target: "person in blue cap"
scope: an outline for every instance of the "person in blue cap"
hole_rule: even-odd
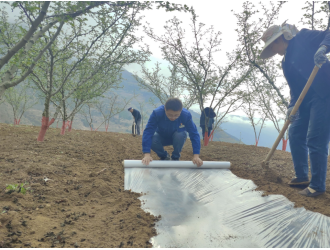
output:
[[[298,187],[307,187],[298,193],[302,196],[313,197],[323,194],[326,189],[326,181],[328,154],[328,147],[330,136],[330,63],[326,56],[330,49],[330,30],[323,31],[303,29],[300,31],[293,25],[284,23],[280,26],[276,25],[269,27],[264,33],[261,39],[266,43],[260,57],[262,60],[273,56],[276,54],[283,56],[282,63],[283,72],[290,88],[291,101],[288,107],[287,117],[291,122],[289,130],[289,140],[295,173],[295,177],[289,182],[289,186]],[[298,110],[295,116],[289,116],[292,110],[309,78],[310,75],[315,65],[320,68],[310,88]],[[310,182],[308,175],[309,171],[308,160],[308,153],[310,160],[311,178]]]
[[[192,144],[193,152],[193,163],[199,167],[202,166],[203,162],[199,157],[201,144],[200,143],[200,137],[197,128],[192,119],[191,113],[183,107],[181,100],[177,98],[169,98],[165,104],[153,110],[144,131],[142,139],[142,147],[144,155],[142,162],[143,164],[148,165],[153,160],[150,154],[151,150],[155,152],[161,160],[179,160],[180,158],[182,149],[187,138],[187,131],[188,133]],[[174,150],[170,158],[168,152],[164,150],[164,146],[168,146],[173,145]]]
[[[133,117],[134,117],[134,120],[136,125],[136,129],[137,135],[140,135],[140,129],[141,119],[141,115],[139,111],[130,107],[131,108],[127,108],[129,109],[127,110],[131,112]]]

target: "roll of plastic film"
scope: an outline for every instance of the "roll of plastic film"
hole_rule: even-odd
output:
[[[203,161],[203,165],[201,167],[197,167],[192,161],[172,161],[154,160],[150,162],[148,166],[144,165],[141,160],[124,160],[122,165],[126,168],[187,168],[214,169],[229,169],[231,165],[231,163],[230,162],[220,161]]]

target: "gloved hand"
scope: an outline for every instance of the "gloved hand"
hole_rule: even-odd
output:
[[[321,68],[322,64],[324,64],[327,60],[327,56],[326,58],[325,54],[327,50],[327,47],[324,45],[322,45],[317,51],[314,56],[314,62],[317,67]]]
[[[295,115],[290,116],[291,113],[293,109],[293,105],[292,107],[288,108],[286,116],[286,120],[288,120],[289,118],[290,122],[291,122],[295,121],[299,116],[299,108],[297,111],[295,114]]]

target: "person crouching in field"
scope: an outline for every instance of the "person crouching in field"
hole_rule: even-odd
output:
[[[283,23],[281,27],[277,25],[272,26],[265,31],[261,39],[265,42],[265,46],[260,56],[262,60],[273,56],[276,54],[283,56],[282,63],[283,73],[287,81],[290,88],[291,101],[288,108],[287,117],[291,122],[289,130],[289,139],[294,168],[296,176],[289,182],[289,186],[300,186],[304,185],[308,187],[298,193],[304,196],[311,197],[320,195],[324,193],[326,188],[326,180],[328,153],[328,145],[330,137],[330,64],[325,54],[329,52],[330,48],[330,30],[323,31],[303,29],[299,32],[295,26]],[[295,116],[289,117],[291,112],[303,89],[306,84],[315,65],[320,68],[313,82]],[[311,168],[311,181],[309,181],[308,151],[309,153]]]
[[[152,113],[145,128],[142,139],[142,145],[144,156],[141,163],[148,165],[153,160],[150,154],[151,149],[156,153],[161,160],[179,160],[183,146],[187,138],[187,133],[188,131],[193,149],[193,163],[200,167],[204,162],[199,158],[200,150],[200,137],[197,128],[192,119],[192,117],[189,111],[183,107],[181,100],[177,98],[169,98],[165,104],[155,109]],[[164,150],[164,146],[168,146],[173,145],[174,150],[170,158],[169,154]]]

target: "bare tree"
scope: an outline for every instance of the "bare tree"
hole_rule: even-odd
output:
[[[161,69],[160,64],[157,62],[152,70],[149,71],[144,65],[141,65],[142,71],[142,75],[140,78],[137,73],[133,74],[134,78],[136,79],[139,84],[140,88],[144,89],[152,93],[158,99],[161,104],[165,105],[166,101],[170,98],[177,97],[182,99],[184,108],[188,109],[197,102],[196,97],[196,91],[189,91],[183,86],[187,85],[183,76],[178,72],[178,68],[174,65],[175,66],[169,66],[168,69],[170,73],[170,76],[166,77],[160,73]],[[155,101],[152,98],[148,101],[155,107],[157,106]]]
[[[258,144],[260,137],[262,129],[264,128],[265,122],[267,118],[267,114],[257,107],[261,105],[258,105],[259,101],[258,94],[252,90],[251,91],[251,87],[248,83],[246,86],[246,94],[244,98],[244,104],[242,105],[242,109],[248,118],[253,129],[255,137],[255,145],[258,146]],[[255,117],[259,114],[261,117],[259,118]]]
[[[161,47],[164,60],[168,61],[184,79],[183,86],[188,93],[196,96],[196,100],[199,105],[202,112],[204,112],[204,106],[206,102],[210,102],[209,106],[215,110],[219,108],[226,109],[225,114],[229,113],[235,102],[241,98],[237,96],[239,88],[244,79],[250,74],[252,67],[243,65],[239,68],[235,67],[238,60],[240,51],[236,50],[231,53],[227,53],[228,61],[227,66],[223,67],[216,65],[214,58],[220,49],[221,41],[220,36],[222,32],[215,32],[213,27],[204,30],[205,25],[201,23],[197,23],[197,16],[192,12],[191,27],[191,31],[192,39],[188,40],[185,30],[181,27],[181,23],[179,19],[175,17],[167,22],[165,26],[165,34],[161,36],[156,35],[154,31],[150,28],[145,27],[145,31],[148,36],[161,43]],[[208,118],[206,115],[205,126],[208,122]],[[187,40],[191,41],[192,44],[188,44]]]
[[[91,101],[93,102],[86,103],[82,108],[80,111],[80,112],[88,123],[91,130],[92,132],[93,130],[93,117],[92,112],[93,108],[95,111],[95,107],[97,103],[96,101]]]
[[[34,97],[34,93],[28,93],[28,90],[32,91],[30,90],[32,89],[28,89],[29,85],[23,85],[23,87],[16,86],[15,88],[11,88],[5,92],[4,97],[5,95],[5,101],[12,107],[14,118],[14,125],[19,125],[21,119],[25,112],[26,111],[32,107],[38,102]]]
[[[95,129],[97,130],[99,129],[101,125],[105,124],[105,128],[106,132],[108,131],[109,123],[110,123],[110,119],[116,115],[124,111],[127,107],[131,101],[132,99],[136,98],[136,95],[135,95],[129,99],[125,98],[120,98],[118,94],[113,93],[113,94],[107,97],[95,104],[95,108],[102,114],[104,121]]]
[[[274,58],[272,58],[265,60],[260,59],[259,56],[262,50],[260,45],[263,32],[271,26],[273,25],[278,16],[280,10],[284,3],[284,2],[270,3],[270,7],[268,8],[261,3],[256,6],[250,2],[243,2],[243,11],[240,13],[234,13],[238,21],[238,27],[237,31],[238,35],[238,40],[243,48],[242,52],[239,57],[240,61],[239,65],[252,65],[260,74],[255,73],[259,77],[264,77],[270,86],[275,90],[276,94],[284,105],[288,107],[288,103],[279,86],[278,87],[275,79],[281,75],[279,71],[280,66],[276,62]]]
[[[139,101],[138,101],[141,117],[141,129],[143,132],[144,128],[144,120],[145,122],[148,118],[148,114],[147,116],[145,105],[146,103],[142,101],[143,102]]]

